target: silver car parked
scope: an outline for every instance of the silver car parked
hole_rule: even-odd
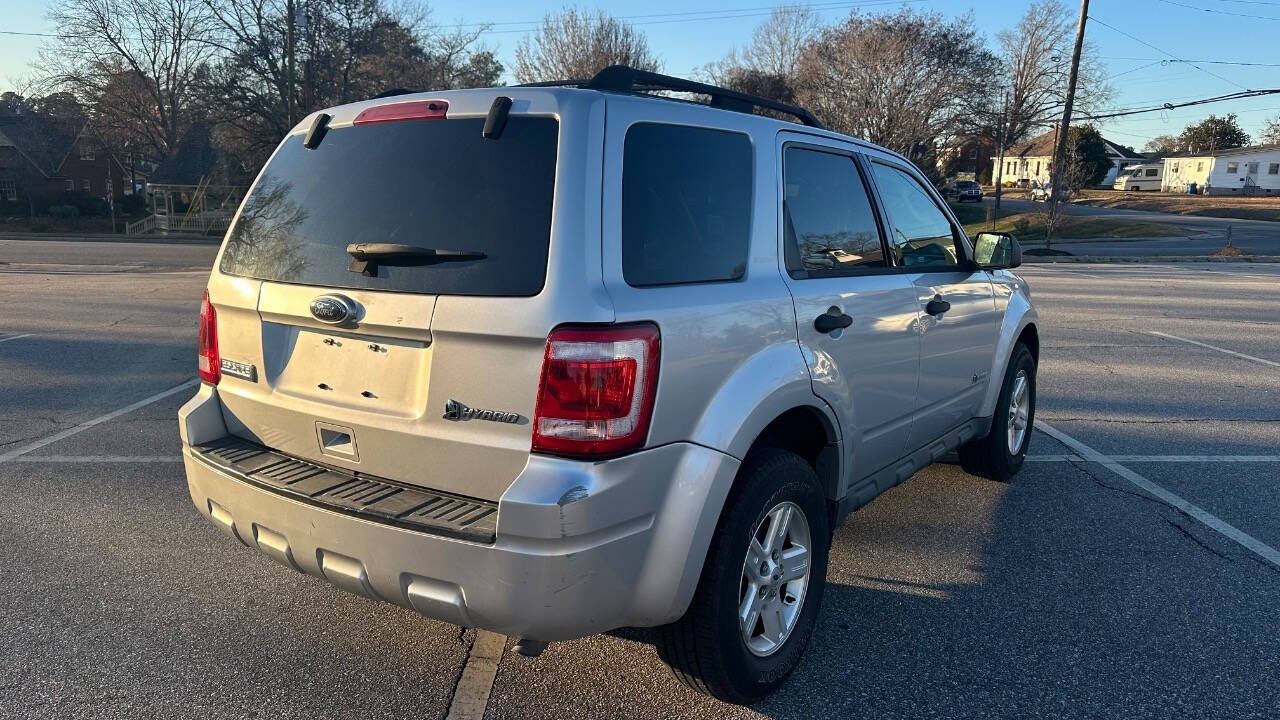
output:
[[[404,95],[340,106],[307,117],[284,139],[256,180],[226,235],[202,301],[199,339],[200,390],[179,412],[186,473],[194,505],[228,535],[289,567],[358,594],[407,606],[433,618],[517,636],[522,650],[625,626],[654,627],[659,653],[687,684],[730,702],[751,703],[775,689],[798,663],[821,608],[832,532],[846,515],[955,449],[966,470],[1003,482],[1020,470],[1031,434],[1040,341],[1016,241],[1006,234],[966,235],[937,193],[909,161],[882,148],[825,129],[802,108],[615,65],[586,82]],[[664,88],[711,97],[710,106],[646,94],[639,89]],[[799,124],[752,113],[756,107],[795,116]]]

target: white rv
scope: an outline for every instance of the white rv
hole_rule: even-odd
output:
[[[1116,179],[1113,186],[1115,190],[1138,191],[1160,191],[1162,186],[1164,171],[1164,160],[1151,163],[1147,163],[1131,166],[1122,170]]]

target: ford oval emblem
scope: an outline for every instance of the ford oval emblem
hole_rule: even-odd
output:
[[[355,320],[357,315],[357,309],[355,303],[345,296],[334,294],[318,296],[310,302],[310,313],[321,322],[333,325],[341,325],[349,323]]]

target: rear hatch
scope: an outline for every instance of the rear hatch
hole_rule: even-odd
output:
[[[248,292],[215,294],[215,283],[259,285],[253,308],[218,307],[218,332],[223,376],[218,388],[230,432],[284,453],[355,472],[480,498],[497,499],[524,466],[529,452],[533,411],[547,328],[528,320],[529,298],[542,292],[547,272],[560,123],[553,117],[512,114],[497,139],[482,137],[485,117],[437,117],[334,124],[315,148],[305,148],[302,134],[287,138],[260,175],[227,236],[210,291],[215,301],[250,303]],[[369,264],[360,265],[348,247],[359,244],[397,244],[420,249],[421,254],[365,257]]]

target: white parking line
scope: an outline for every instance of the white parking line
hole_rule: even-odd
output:
[[[1083,460],[1100,464],[1154,497],[1255,553],[1276,567],[1280,569],[1280,552],[1179,496],[1167,490],[1109,457],[1104,455],[1082,442],[1047,424],[1037,421],[1034,427],[1074,450]]]
[[[191,380],[119,409],[93,419],[84,422],[55,434],[8,452],[0,454],[0,463],[4,463],[74,435],[170,396],[174,394],[193,387],[198,384],[199,380]]]
[[[1149,463],[1270,463],[1280,462],[1280,455],[1112,455],[1106,457],[1116,462]],[[1042,455],[1029,455],[1025,459],[1030,462],[1078,462],[1086,460],[1080,456],[1069,454],[1046,454]]]
[[[32,333],[28,333],[0,338],[0,343],[16,340],[32,336]]]
[[[485,630],[477,630],[475,638],[449,707],[446,720],[481,720],[484,716],[487,704],[505,648],[506,636]]]
[[[1146,331],[1150,334],[1186,343],[1210,349],[1241,358],[1275,367],[1280,368],[1280,362],[1273,361],[1241,353],[1206,343],[1180,337],[1157,331]]]

